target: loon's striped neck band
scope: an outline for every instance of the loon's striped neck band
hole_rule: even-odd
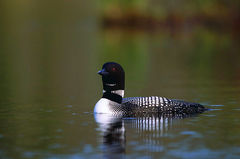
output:
[[[124,90],[114,90],[109,92],[111,92],[111,93],[119,95],[123,98],[124,96]],[[103,90],[103,93],[107,92],[105,91],[107,90]]]
[[[118,103],[121,104],[122,103],[122,99],[124,96],[124,90],[120,90],[108,91],[103,90],[103,94],[102,98],[105,98]]]

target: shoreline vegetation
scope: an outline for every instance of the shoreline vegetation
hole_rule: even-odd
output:
[[[226,3],[221,0],[214,2],[194,2],[188,3],[184,2],[179,4],[175,3],[171,5],[153,4],[144,4],[140,5],[135,1],[127,6],[126,3],[121,4],[117,3],[117,4],[104,5],[103,8],[100,21],[101,21],[103,28],[135,29],[139,30],[150,31],[158,31],[156,30],[167,28],[176,30],[194,27],[197,26],[201,26],[221,31],[228,31],[236,33],[240,33],[240,9],[238,3],[228,2]]]
[[[149,30],[155,31],[162,28],[174,28],[179,29],[189,27],[199,26],[203,26],[216,29],[219,30],[231,30],[235,32],[240,32],[240,16],[238,17],[229,17],[231,18],[225,17],[214,17],[206,15],[195,15],[191,17],[184,17],[180,15],[174,14],[170,14],[163,19],[160,19],[150,15],[145,15],[140,13],[134,12],[130,11],[132,12],[128,12],[118,15],[116,15],[104,14],[102,18],[102,24],[103,28],[119,28],[132,29]]]

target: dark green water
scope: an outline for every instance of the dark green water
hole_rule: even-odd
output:
[[[39,158],[94,158],[98,157],[115,158],[119,157],[138,158],[240,158],[240,152],[240,53],[239,37],[229,31],[222,31],[201,27],[195,27],[190,29],[174,31],[168,30],[160,30],[156,32],[147,33],[143,31],[130,31],[103,29],[97,25],[95,19],[90,19],[83,24],[79,20],[83,17],[75,15],[75,9],[63,10],[71,15],[72,19],[65,18],[63,13],[60,21],[52,13],[47,22],[44,14],[38,15],[34,7],[30,15],[22,9],[14,14],[9,13],[7,19],[2,20],[1,28],[2,32],[0,67],[0,158],[6,159]],[[126,76],[126,96],[146,96],[155,95],[201,103],[212,110],[196,116],[182,119],[160,118],[126,119],[122,120],[114,119],[114,123],[97,124],[92,113],[95,104],[101,96],[102,90],[101,80],[97,72],[105,61],[115,61],[121,63],[125,70]],[[112,125],[120,128],[117,133],[109,129]]]

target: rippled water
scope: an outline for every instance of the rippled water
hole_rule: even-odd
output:
[[[215,95],[215,98],[209,98],[207,94],[212,94],[207,90],[203,96],[197,100],[211,110],[195,116],[186,118],[180,117],[173,118],[166,116],[118,119],[106,116],[104,117],[94,116],[91,111],[94,105],[89,105],[89,112],[85,112],[81,110],[81,104],[58,104],[43,102],[42,101],[25,103],[15,102],[11,103],[9,102],[1,103],[1,121],[0,132],[1,149],[0,154],[2,158],[94,158],[100,156],[108,158],[126,157],[129,158],[137,157],[170,158],[239,158],[240,147],[239,126],[240,115],[239,99],[236,98],[239,93],[239,84],[238,87],[218,88],[219,95]]]
[[[17,23],[18,15],[12,15],[12,21],[2,27],[5,32],[1,49],[0,70],[0,158],[8,159],[25,158],[45,158],[49,159],[62,158],[96,158],[100,156],[107,158],[160,158],[240,158],[240,90],[239,37],[227,31],[220,32],[202,27],[179,31],[163,30],[152,33],[145,33],[141,31],[103,30],[92,27],[78,27],[77,17],[73,18],[71,23],[61,23],[57,20],[51,26],[38,26],[39,18],[34,26],[23,23]],[[105,61],[115,61],[121,63],[125,70],[126,76],[126,96],[146,96],[155,95],[201,103],[210,110],[198,115],[190,117],[178,117],[174,118],[167,116],[132,118],[121,119],[105,117],[105,122],[98,122],[98,117],[94,117],[92,112],[95,104],[102,95],[102,90],[101,80],[97,72]],[[15,28],[7,27],[15,24],[19,26]]]

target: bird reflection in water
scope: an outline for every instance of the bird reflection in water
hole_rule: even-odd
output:
[[[126,151],[125,149],[126,143],[126,131],[124,125],[125,122],[125,126],[126,124],[128,128],[133,128],[137,130],[138,134],[135,134],[141,136],[146,133],[141,133],[147,131],[151,133],[151,135],[147,137],[149,141],[146,141],[150,143],[155,143],[155,139],[162,136],[166,135],[168,130],[172,127],[175,118],[176,119],[180,119],[188,117],[190,117],[190,115],[182,114],[147,114],[140,116],[130,117],[132,118],[126,117],[118,117],[106,114],[94,114],[95,120],[97,122],[98,126],[97,130],[100,132],[101,141],[102,145],[101,145],[104,156],[104,157],[109,158],[122,158]]]
[[[125,146],[126,140],[125,133],[124,122],[122,119],[122,117],[117,117],[106,114],[94,114],[95,120],[97,122],[98,126],[97,130],[101,133],[100,134],[102,141],[102,145],[101,145],[104,156],[104,157],[109,158],[122,158],[125,153]]]

